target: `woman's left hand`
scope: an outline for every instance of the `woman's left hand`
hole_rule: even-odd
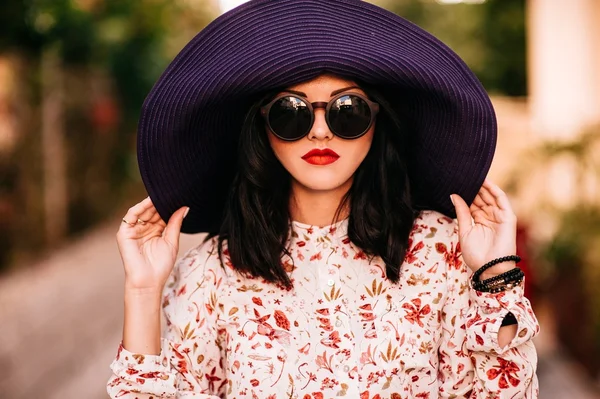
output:
[[[459,231],[459,238],[463,259],[470,268],[474,271],[493,259],[516,254],[516,217],[512,209],[507,196],[497,185],[486,179],[470,207],[465,202],[458,194],[451,195],[457,215]],[[515,266],[511,261],[512,266],[502,265],[493,268],[502,268],[507,270]]]

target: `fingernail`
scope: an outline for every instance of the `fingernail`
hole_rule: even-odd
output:
[[[184,213],[183,217],[184,219],[187,215],[190,209],[188,206]]]
[[[454,202],[453,197],[454,196],[450,195],[450,199],[453,205],[455,206]]]

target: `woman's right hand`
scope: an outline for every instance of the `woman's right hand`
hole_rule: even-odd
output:
[[[188,207],[183,207],[174,212],[167,224],[161,218],[149,197],[130,208],[125,216],[116,236],[119,249],[125,271],[125,289],[131,291],[161,293],[164,286],[175,264],[179,247],[179,239],[182,222],[189,209]]]

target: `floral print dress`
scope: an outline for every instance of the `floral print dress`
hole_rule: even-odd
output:
[[[290,241],[291,257],[282,259],[294,283],[292,290],[254,278],[242,277],[235,272],[225,251],[223,259],[218,258],[215,237],[189,251],[176,265],[164,289],[162,346],[160,355],[131,354],[120,343],[107,388],[110,398],[257,398],[264,399],[287,398],[310,399],[342,397],[366,399],[505,398],[538,398],[538,381],[536,375],[537,355],[531,339],[539,332],[539,325],[521,285],[502,293],[479,293],[469,286],[470,270],[461,259],[457,222],[435,211],[423,211],[415,221],[399,284],[392,284],[385,279],[385,266],[380,258],[370,259],[350,242],[346,234],[348,219],[323,228],[292,222]],[[503,318],[510,310],[518,321],[518,330],[513,340],[504,348],[499,347],[497,336]]]

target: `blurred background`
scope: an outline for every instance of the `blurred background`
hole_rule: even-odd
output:
[[[2,0],[0,14],[0,399],[58,398],[106,398],[105,386],[121,335],[123,274],[114,236],[127,208],[146,196],[137,168],[135,149],[136,125],[141,103],[160,73],[188,40],[217,16],[242,2],[234,0]],[[541,398],[600,398],[600,39],[600,0],[382,0],[373,2],[411,20],[436,35],[462,56],[492,96],[499,122],[499,142],[490,177],[508,192],[519,219],[519,251],[527,277],[526,292],[543,327],[537,341]],[[199,241],[199,236],[182,236],[182,252]]]

